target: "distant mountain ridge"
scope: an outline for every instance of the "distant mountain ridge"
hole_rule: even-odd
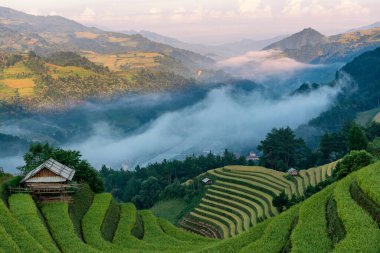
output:
[[[374,28],[364,29],[331,36],[326,36],[311,28],[307,28],[280,41],[272,44],[264,48],[264,50],[278,49],[282,51],[282,55],[302,62],[311,63],[324,63],[347,62],[366,51],[372,50],[380,46],[380,28],[376,27]]]
[[[131,35],[134,34],[139,34],[151,40],[156,42],[166,44],[178,48],[195,52],[212,58],[217,59],[242,55],[250,51],[260,50],[267,46],[286,37],[284,36],[279,36],[272,38],[264,40],[259,40],[243,39],[235,42],[220,44],[222,45],[212,45],[196,44],[184,42],[170,37],[164,36],[160,34],[144,30],[138,31],[130,30],[132,31],[123,31],[123,33]]]
[[[100,54],[118,54],[128,52],[157,52],[171,57],[180,62],[195,75],[199,69],[210,67],[214,62],[212,59],[196,53],[152,41],[140,35],[129,35],[113,32],[108,32],[92,27],[87,27],[74,21],[58,16],[37,16],[31,15],[8,8],[0,7],[0,50],[11,52],[26,52],[32,50],[42,55],[47,55],[59,51],[74,51],[80,53],[85,53],[92,52]]]
[[[305,47],[311,47],[316,46],[316,45],[325,43],[327,41],[327,37],[315,30],[311,28],[307,28],[299,32],[294,34],[278,42],[272,44],[264,48],[264,50],[277,49],[284,50],[282,51],[289,50],[297,50],[301,49]]]

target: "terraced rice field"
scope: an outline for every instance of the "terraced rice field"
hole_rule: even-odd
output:
[[[24,79],[6,79],[0,80],[0,93],[5,97],[14,96],[18,93],[19,95],[24,97],[33,96],[34,92],[35,84],[32,78],[26,78]],[[1,99],[1,94],[0,97]]]
[[[18,62],[13,66],[4,69],[3,78],[5,79],[10,78],[14,78],[18,75],[30,75],[34,73],[27,67],[25,65],[21,60],[20,62]]]
[[[287,179],[285,173],[256,166],[251,167],[245,166],[229,166],[208,171],[207,174],[216,180],[208,189],[206,194],[197,208],[190,213],[181,223],[182,227],[196,233],[205,223],[214,228],[212,229],[223,238],[233,237],[247,231],[251,226],[255,226],[258,222],[277,215],[278,211],[272,204],[272,199],[283,191],[290,197],[293,195],[301,196],[309,185],[315,186],[319,183],[331,176],[336,164],[336,162],[322,166],[313,168],[306,170],[300,171],[299,175],[291,179]],[[193,228],[186,222],[190,217],[192,223],[199,221],[199,226]]]
[[[206,235],[219,233],[232,238],[220,240],[199,236],[176,227],[166,220],[157,218],[148,210],[138,211],[133,204],[119,204],[120,215],[113,217],[118,226],[110,238],[104,235],[104,227],[113,202],[110,193],[96,194],[81,223],[83,238],[76,233],[68,211],[68,203],[51,203],[43,204],[40,210],[29,195],[21,194],[12,195],[8,200],[9,207],[0,199],[0,252],[100,252],[122,253],[127,252],[189,252],[196,253],[241,252],[245,253],[252,252],[274,253],[279,252],[309,252],[313,253],[336,252],[342,253],[351,252],[363,252],[376,253],[380,252],[380,189],[377,185],[380,181],[380,161],[361,170],[333,184],[299,204],[276,216],[257,223],[254,227],[250,227],[244,221],[250,218],[248,206],[243,208],[244,202],[233,200],[230,194],[232,206],[227,205],[227,195],[225,200],[216,203],[210,195],[201,203],[208,204],[208,211],[200,207],[185,223],[193,230],[196,226]],[[229,167],[227,173],[239,175],[243,173],[254,174],[263,171],[259,168]],[[234,225],[229,222],[238,217],[243,221]],[[295,182],[293,186],[286,184],[297,193],[297,186]],[[245,231],[234,237],[232,231],[237,234],[239,229]],[[220,226],[216,232],[209,225]],[[222,216],[222,209],[231,216]],[[210,218],[199,214],[209,212]],[[329,203],[334,203],[334,208],[328,208]],[[204,222],[202,227],[196,217]],[[320,171],[329,171],[321,166]],[[337,231],[344,231],[339,236]],[[313,173],[319,173],[316,168]],[[316,174],[314,179],[320,178]],[[269,173],[274,176],[278,173]],[[225,217],[231,218],[228,222]],[[220,215],[220,219],[214,218]]]
[[[88,77],[91,76],[98,76],[98,74],[92,71],[85,69],[81,67],[73,66],[60,66],[52,64],[46,64],[46,65],[49,69],[49,74],[51,74],[53,78],[65,77],[70,76]]]
[[[132,70],[142,68],[152,68],[157,67],[160,65],[158,61],[158,57],[163,57],[163,55],[158,53],[146,52],[134,52],[128,53],[107,55],[105,54],[98,54],[91,52],[85,52],[84,56],[94,63],[100,64],[108,68],[113,71],[122,71],[128,69]]]
[[[31,70],[25,66],[25,64],[21,61],[12,66],[4,69],[4,71],[0,76],[0,99],[5,99],[17,95],[24,97],[29,97],[34,95],[35,84],[34,80],[34,76]]]

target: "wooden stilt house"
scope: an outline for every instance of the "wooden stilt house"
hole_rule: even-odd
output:
[[[41,201],[71,201],[70,194],[72,191],[73,186],[71,182],[74,176],[75,172],[74,170],[50,158],[42,164],[30,172],[21,180],[21,184],[25,186],[34,197]]]

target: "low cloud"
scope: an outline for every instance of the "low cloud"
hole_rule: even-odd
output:
[[[264,81],[269,78],[274,77],[285,77],[290,76],[299,70],[317,68],[321,65],[313,65],[302,63],[290,58],[281,56],[281,51],[277,50],[267,50],[265,51],[251,51],[244,55],[230,58],[218,62],[218,67],[222,68],[226,71],[236,76],[251,79],[258,81]]]
[[[180,110],[164,114],[138,132],[128,136],[124,136],[105,122],[101,124],[94,125],[94,131],[92,136],[83,142],[70,144],[67,148],[77,149],[81,151],[84,157],[98,168],[103,164],[115,167],[127,166],[131,169],[138,164],[143,165],[147,163],[174,158],[180,158],[193,153],[200,153],[205,150],[220,151],[227,147],[237,151],[246,148],[254,148],[271,128],[289,126],[294,128],[317,116],[328,108],[339,91],[339,88],[332,88],[326,87],[307,95],[293,96],[275,100],[265,99],[259,92],[237,92],[230,88],[218,88],[210,91],[207,97],[199,103]]]
[[[5,172],[16,174],[19,172],[16,168],[24,165],[24,162],[21,155],[17,156],[3,157],[0,157],[0,167],[2,167],[3,168]]]

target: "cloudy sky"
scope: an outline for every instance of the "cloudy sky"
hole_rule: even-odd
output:
[[[103,29],[122,30],[149,30],[190,42],[200,42],[214,44],[238,40],[243,38],[258,39],[264,39],[280,35],[290,34],[307,27],[312,27],[327,35],[334,34],[380,21],[380,0],[206,0],[119,0],[66,0],[62,1],[42,0],[0,0],[0,5],[38,15],[60,15],[70,18],[87,25],[93,25]]]

